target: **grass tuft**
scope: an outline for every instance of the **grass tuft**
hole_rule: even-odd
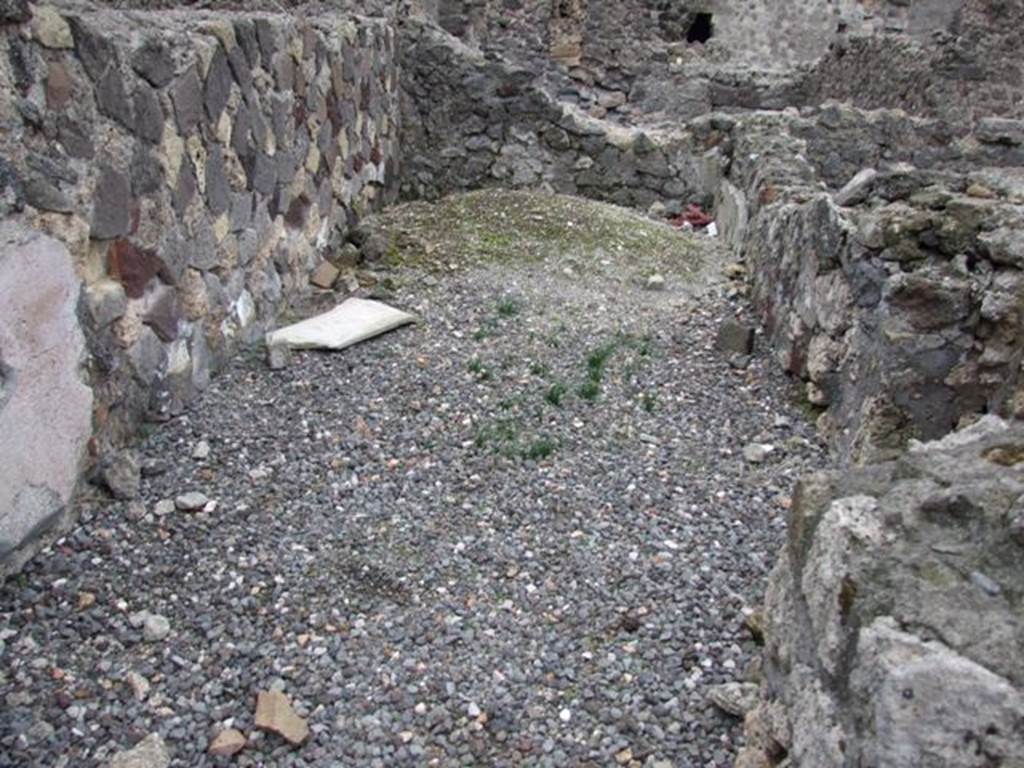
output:
[[[539,461],[549,458],[555,452],[556,448],[555,442],[546,437],[540,438],[531,443],[527,449],[523,452],[523,458],[528,460]]]
[[[600,393],[600,383],[592,379],[588,379],[577,388],[577,393],[581,399],[592,402],[596,400]]]
[[[560,407],[567,390],[566,386],[562,382],[557,382],[549,388],[545,394],[545,400],[553,406]]]
[[[504,297],[497,303],[497,312],[500,317],[509,318],[516,316],[521,312],[521,305],[517,300],[511,297]]]
[[[483,381],[490,380],[492,377],[492,373],[478,358],[474,358],[468,363],[467,367],[468,371],[476,376],[478,380]]]

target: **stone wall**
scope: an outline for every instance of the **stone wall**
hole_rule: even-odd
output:
[[[306,288],[311,267],[344,241],[345,230],[366,211],[393,198],[397,190],[399,113],[396,35],[383,21],[193,12],[118,12],[83,5],[33,6],[29,14],[15,2],[0,35],[0,215],[61,240],[83,294],[79,314],[88,343],[87,379],[95,400],[89,461],[101,476],[124,466],[115,451],[132,438],[143,418],[167,418],[205,387],[213,370],[233,346],[255,338],[287,299]],[[6,442],[1,464],[20,448]],[[0,350],[4,364],[16,367],[6,346]]]
[[[1014,413],[1021,407],[1022,305],[1024,290],[1019,232],[1024,223],[1024,190],[1019,168],[1000,167],[1019,156],[1021,124],[999,120],[983,121],[975,134],[937,155],[928,140],[928,123],[921,125],[920,142],[931,165],[922,169],[899,161],[917,155],[914,143],[892,147],[891,157],[878,156],[870,130],[852,140],[849,121],[835,121],[831,107],[821,110],[814,119],[767,113],[742,120],[733,134],[734,151],[728,179],[719,196],[725,232],[750,271],[754,303],[761,313],[771,342],[784,368],[807,381],[807,400],[823,412],[818,423],[842,456],[861,463],[897,455],[911,438],[931,439],[949,432],[963,418],[987,412]],[[851,183],[839,191],[822,182],[830,153],[821,148],[835,146],[835,131],[858,163],[837,159],[831,177],[868,158],[879,167],[861,167]],[[911,120],[906,115],[890,113],[859,117],[865,126]],[[987,157],[994,165],[967,161]]]
[[[736,768],[768,768],[781,764],[827,768],[868,765],[891,768],[1008,766],[1024,764],[1024,619],[1021,611],[1020,560],[1024,547],[1024,428],[989,416],[970,428],[935,443],[915,445],[898,460],[852,471],[819,473],[801,481],[794,495],[787,540],[770,578],[765,614],[764,680],[760,704],[746,716],[747,744]]]
[[[447,0],[440,3],[440,17],[447,30],[483,48],[500,52],[544,80],[550,93],[600,117],[606,112],[623,120],[687,120],[715,109],[776,109],[792,105],[817,105],[832,99],[848,100],[867,108],[890,107],[964,124],[985,115],[1019,116],[1024,102],[1018,51],[1022,43],[1021,3],[1002,0],[800,0],[743,2],[732,0],[625,0],[613,3],[541,0]],[[711,38],[704,42],[687,40],[689,27],[702,12],[711,14]],[[610,108],[601,102],[625,98]]]
[[[723,133],[715,120],[698,120],[681,129],[651,129],[629,128],[585,114],[572,105],[558,102],[535,82],[535,73],[468,46],[428,25],[407,24],[403,31],[404,110],[402,191],[406,197],[433,198],[456,191],[492,186],[519,188],[540,187],[646,209],[655,201],[710,199],[718,173],[714,148]]]
[[[1024,418],[1024,219],[1023,122],[984,118],[965,136],[946,124],[887,110],[871,113],[830,104],[821,110],[753,115],[740,120],[732,133],[731,166],[718,194],[718,221],[749,271],[753,302],[764,320],[767,338],[786,369],[805,380],[808,404],[819,409],[822,433],[838,451],[842,469],[804,479],[794,492],[787,541],[770,579],[763,619],[762,678],[757,706],[745,716],[747,746],[737,760],[737,768],[942,765],[963,768],[1024,762],[1024,692],[1019,560],[1024,542],[1024,428],[990,414]]]
[[[967,126],[986,116],[1024,117],[1024,66],[1018,53],[1024,43],[1024,3],[1004,0],[933,0],[908,4],[882,31],[869,34],[856,28],[833,39],[828,51],[805,77],[799,103],[816,104],[828,99],[839,99],[864,108],[895,107],[923,116],[939,117],[955,125]]]

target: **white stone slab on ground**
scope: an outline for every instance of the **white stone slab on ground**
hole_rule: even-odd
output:
[[[416,321],[415,316],[376,301],[351,297],[330,311],[267,334],[266,343],[268,347],[284,346],[293,349],[317,349],[340,350]]]

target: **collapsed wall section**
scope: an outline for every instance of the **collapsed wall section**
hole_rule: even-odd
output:
[[[398,169],[398,73],[395,30],[382,21],[180,12],[142,13],[38,5],[4,18],[0,47],[0,214],[27,230],[46,232],[64,245],[82,296],[77,315],[89,343],[86,379],[94,394],[93,425],[88,460],[102,475],[116,449],[133,437],[142,419],[166,419],[206,386],[211,374],[233,345],[253,339],[288,298],[307,287],[310,267],[344,241],[344,231],[365,212],[395,197]],[[7,291],[31,290],[27,286],[5,285]],[[22,449],[5,442],[5,454]]]

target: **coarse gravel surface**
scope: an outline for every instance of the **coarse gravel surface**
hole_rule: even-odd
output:
[[[0,765],[95,766],[154,732],[163,736],[175,766],[729,766],[741,735],[740,723],[706,702],[709,685],[743,679],[757,650],[744,626],[781,543],[791,488],[798,477],[828,460],[785,378],[761,346],[746,368],[735,368],[713,342],[721,319],[747,314],[738,286],[706,277],[725,263],[719,244],[703,237],[669,232],[679,243],[678,264],[658,256],[664,290],[646,290],[642,253],[598,241],[529,258],[469,258],[437,236],[428,266],[419,258],[391,269],[377,290],[422,321],[341,353],[299,353],[287,369],[270,372],[256,350],[239,353],[188,413],[154,429],[139,450],[145,473],[139,502],[86,498],[80,525],[0,588]],[[252,726],[257,691],[283,689],[313,731],[299,749]],[[244,752],[229,760],[206,753],[214,736],[228,726],[250,737]],[[210,500],[199,512],[177,509],[173,501],[193,491]],[[762,463],[750,464],[742,449],[753,441],[774,446]],[[142,610],[169,620],[165,637],[136,615]],[[516,200],[495,197],[492,204],[515,209]],[[552,202],[551,216],[568,215]]]

